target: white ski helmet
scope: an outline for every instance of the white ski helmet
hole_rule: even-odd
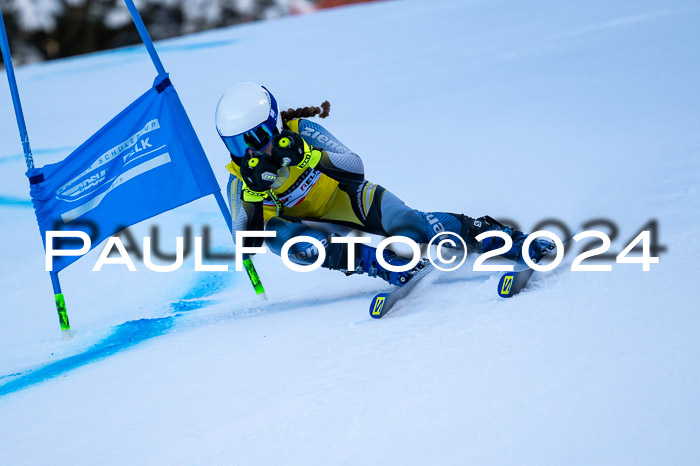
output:
[[[274,134],[282,128],[278,116],[278,108],[274,96],[264,87],[251,82],[244,82],[235,85],[226,91],[219,101],[216,110],[216,126],[221,137],[231,154],[236,157],[243,157],[247,149],[261,150],[269,144]]]

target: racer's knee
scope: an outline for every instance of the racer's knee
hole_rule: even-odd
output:
[[[280,255],[284,243],[294,235],[294,224],[279,217],[273,217],[266,223],[265,230],[268,232],[274,232],[276,236],[266,238],[266,245],[271,251],[277,255]]]
[[[292,221],[278,217],[274,217],[267,222],[266,231],[275,231],[276,237],[266,239],[266,243],[269,249],[275,254],[281,256],[282,249],[285,243],[295,237],[302,236],[308,236],[316,239],[321,242],[324,248],[328,245],[328,241],[326,233],[320,231],[307,226],[297,221]],[[288,257],[292,262],[303,265],[313,264],[317,259],[320,253],[317,247],[313,243],[306,241],[301,241],[294,244],[289,248]]]
[[[404,236],[409,238],[419,244],[425,242],[426,223],[423,215],[419,212],[407,206],[397,197],[387,190],[382,199],[381,209],[382,219],[382,228],[391,236]]]

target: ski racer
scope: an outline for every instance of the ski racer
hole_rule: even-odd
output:
[[[329,114],[330,105],[327,101],[320,107],[309,107],[279,112],[275,98],[265,87],[249,82],[234,85],[223,94],[216,108],[216,127],[230,154],[231,161],[226,167],[230,174],[227,191],[234,230],[267,230],[276,232],[276,237],[266,239],[267,247],[279,256],[285,241],[297,236],[309,236],[317,239],[325,246],[326,257],[321,267],[346,273],[367,274],[398,286],[405,284],[425,265],[425,260],[406,272],[391,272],[379,264],[375,248],[365,244],[354,245],[331,243],[330,235],[345,235],[352,229],[383,236],[405,236],[420,244],[426,244],[437,234],[445,231],[459,234],[473,252],[486,252],[505,245],[503,239],[491,237],[479,243],[474,238],[485,231],[494,230],[505,232],[513,239],[512,248],[503,256],[514,261],[520,261],[522,246],[527,235],[501,224],[489,216],[474,218],[465,215],[440,212],[422,212],[409,207],[390,191],[365,179],[363,163],[360,157],[343,144],[322,126],[308,118],[318,115],[323,119]],[[289,259],[298,265],[314,264],[320,255],[318,249],[308,242],[298,242],[289,249]],[[536,261],[555,247],[549,240],[539,238],[530,243],[529,256]],[[406,265],[410,261],[385,248],[383,256],[390,265]],[[355,270],[348,272],[348,249],[354,248]],[[263,238],[246,238],[245,246],[262,246]]]

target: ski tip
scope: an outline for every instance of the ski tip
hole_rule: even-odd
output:
[[[512,297],[513,284],[516,274],[515,272],[504,273],[501,278],[498,285],[498,295],[503,298],[508,298]]]
[[[369,313],[372,318],[378,319],[382,317],[384,313],[384,307],[386,303],[386,299],[389,293],[380,293],[375,296],[370,304]]]

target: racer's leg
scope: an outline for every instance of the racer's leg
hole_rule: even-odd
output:
[[[487,216],[474,219],[465,215],[442,212],[422,212],[408,207],[396,196],[380,186],[366,182],[358,186],[347,186],[338,191],[338,195],[326,214],[317,220],[356,228],[371,233],[386,236],[405,236],[420,244],[428,243],[434,236],[444,232],[456,233],[462,237],[471,251],[484,252],[503,246],[503,240],[492,237],[478,243],[474,237],[491,229],[506,232],[513,240],[513,246],[503,257],[519,261],[523,242],[527,235],[503,225]],[[283,244],[292,237],[309,236],[318,239],[325,249],[326,258],[323,264],[326,268],[345,271],[347,267],[348,245],[330,244],[328,233],[301,223],[302,219],[281,216],[270,219],[266,229],[277,231],[277,237],[265,241],[274,253],[280,255]],[[298,242],[289,249],[289,259],[300,264],[313,264],[318,259],[319,251],[311,242]],[[356,266],[360,273],[371,264],[369,273],[382,275],[383,271],[375,272],[376,256],[374,248],[364,245],[357,245],[355,250]],[[537,258],[549,251],[553,245],[544,240],[536,240],[530,248],[530,257]],[[386,250],[385,258],[389,262],[409,262]],[[387,281],[396,281],[396,277],[389,277],[387,271]]]
[[[302,223],[301,219],[285,216],[278,216],[269,220],[266,226],[266,231],[276,231],[276,237],[266,239],[266,244],[275,255],[281,255],[282,248],[285,242],[295,237],[302,236],[307,236],[312,237],[321,242],[327,250],[329,243],[329,233],[308,226]],[[313,264],[317,259],[319,255],[318,248],[311,243],[305,241],[296,243],[289,249],[288,257],[293,262],[302,265],[306,265]]]
[[[393,272],[385,269],[378,264],[376,254],[376,248],[363,244],[354,245],[354,271],[349,272],[348,263],[348,244],[331,243],[327,232],[306,225],[299,219],[281,216],[270,219],[267,224],[266,230],[276,232],[276,237],[265,240],[267,245],[273,253],[281,256],[283,246],[289,239],[299,236],[307,236],[315,238],[322,244],[325,251],[325,259],[321,266],[328,269],[342,271],[348,275],[355,273],[365,273],[373,277],[379,277],[392,284],[400,286],[408,282],[408,280],[424,266],[423,262],[406,272]],[[309,241],[297,242],[289,248],[288,257],[292,262],[302,265],[309,265],[315,263],[319,258],[320,253],[319,248]],[[387,263],[397,266],[406,265],[409,261],[386,249],[383,254],[383,258]]]
[[[516,261],[521,259],[522,253],[522,246],[527,235],[502,224],[489,216],[474,218],[465,215],[442,212],[424,212],[413,209],[407,206],[394,194],[382,189],[380,202],[375,203],[373,211],[368,216],[368,225],[375,228],[378,223],[387,236],[399,235],[408,237],[418,243],[428,243],[435,236],[445,232],[450,232],[459,235],[465,242],[469,250],[480,253],[496,249],[504,245],[504,241],[500,238],[492,237],[487,238],[481,242],[477,242],[475,238],[483,232],[494,230],[505,232],[512,238],[513,244],[510,250],[503,255],[507,258]],[[529,249],[530,257],[536,261],[544,255],[550,252],[554,244],[542,237],[533,241]]]

